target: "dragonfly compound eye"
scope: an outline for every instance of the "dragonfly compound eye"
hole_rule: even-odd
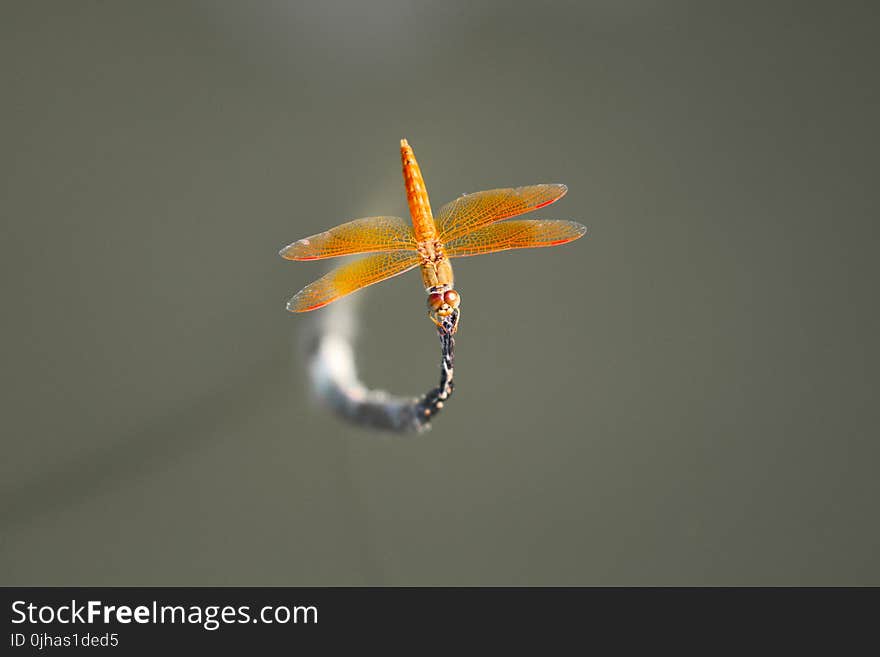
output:
[[[444,304],[444,299],[443,294],[439,293],[430,293],[427,298],[427,305],[431,310],[436,312],[440,310]]]
[[[460,297],[458,293],[454,290],[449,290],[444,293],[443,298],[446,304],[447,304],[453,309],[457,308],[460,303]]]

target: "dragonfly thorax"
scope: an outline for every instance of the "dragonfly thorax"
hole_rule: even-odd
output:
[[[421,258],[421,270],[424,286],[429,293],[436,288],[442,291],[452,288],[454,281],[451,262],[445,253],[443,244],[435,240],[427,240],[417,244],[417,251]]]
[[[431,239],[419,242],[416,246],[416,249],[424,262],[439,262],[445,258],[444,247],[443,243],[437,240]]]

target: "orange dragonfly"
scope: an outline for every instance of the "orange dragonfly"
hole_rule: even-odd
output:
[[[497,222],[544,207],[560,199],[568,190],[563,184],[543,184],[521,187],[496,189],[464,195],[445,205],[433,216],[423,177],[411,146],[403,139],[400,146],[403,171],[411,222],[398,217],[384,216],[356,219],[290,244],[280,251],[281,257],[291,260],[312,260],[367,253],[376,253],[339,267],[299,291],[286,305],[290,312],[305,312],[315,310],[360,289],[419,267],[427,294],[428,315],[438,327],[452,334],[457,330],[461,297],[454,288],[450,258],[478,255],[512,249],[557,246],[582,237],[587,231],[586,227],[573,221],[553,220],[524,220]]]

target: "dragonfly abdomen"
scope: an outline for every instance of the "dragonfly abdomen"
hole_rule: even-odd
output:
[[[401,139],[401,157],[407,198],[417,243],[432,240],[436,237],[436,229],[426,188],[421,172],[413,151],[406,139]]]

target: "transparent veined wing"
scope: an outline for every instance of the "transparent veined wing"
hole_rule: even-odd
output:
[[[470,256],[512,249],[546,247],[554,246],[573,241],[585,235],[588,231],[587,227],[574,221],[552,220],[512,220],[487,226],[449,241],[445,245],[445,251],[449,257],[457,257]]]
[[[299,240],[283,248],[279,253],[283,257],[290,260],[311,260],[373,252],[408,250],[415,250],[416,244],[411,223],[399,217],[381,216],[356,219],[337,226],[321,233]]]
[[[305,312],[317,309],[360,289],[403,273],[419,265],[421,261],[419,256],[414,252],[388,252],[371,255],[341,266],[305,287],[287,302],[287,309],[292,312]]]
[[[568,191],[564,184],[541,184],[529,186],[488,190],[462,196],[441,207],[435,218],[440,240],[446,242],[491,223],[526,213],[547,206],[560,198]]]

